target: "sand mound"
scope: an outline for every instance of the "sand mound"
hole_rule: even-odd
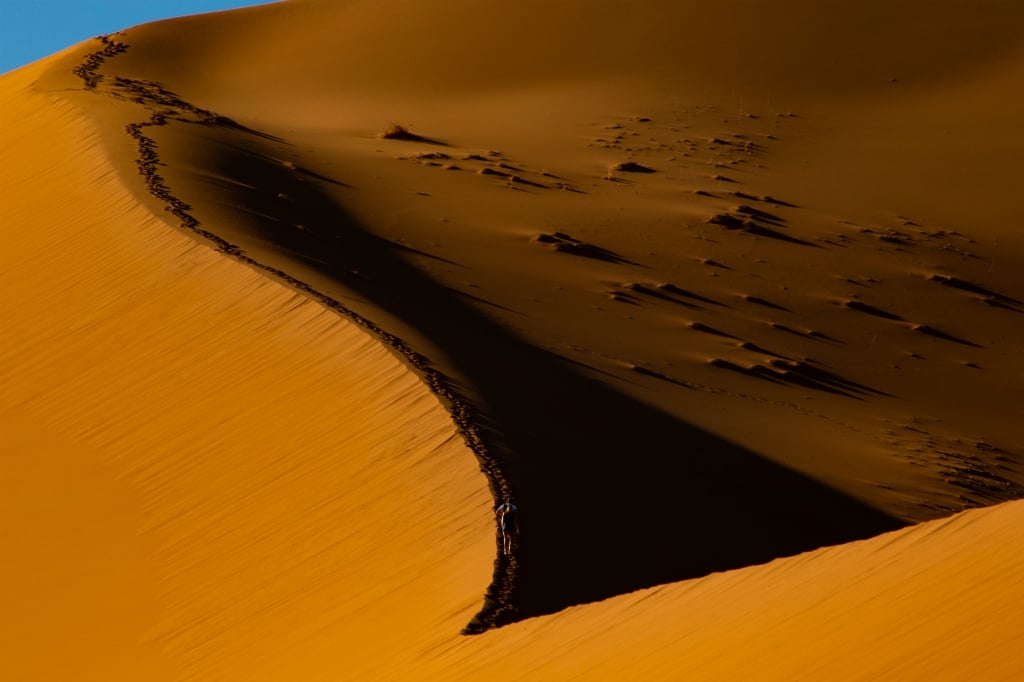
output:
[[[352,671],[458,677],[499,663],[515,674],[580,674],[601,659],[616,671],[663,608],[694,614],[710,606],[674,607],[709,584],[725,585],[715,607],[735,614],[728,632],[707,622],[707,652],[747,647],[736,634],[789,617],[744,587],[781,571],[780,599],[798,602],[806,564],[832,577],[820,584],[871,619],[876,595],[939,594],[959,567],[940,547],[916,554],[918,528],[853,546],[845,543],[1024,495],[1024,450],[1016,432],[1024,250],[1015,196],[1024,103],[1010,96],[1024,72],[1018,8],[994,1],[969,12],[953,1],[934,4],[926,16],[876,1],[842,9],[798,0],[778,4],[657,2],[625,12],[613,3],[517,3],[498,10],[462,0],[423,5],[306,0],[154,24],[99,38],[4,79],[7,166],[26,171],[5,188],[6,251],[3,275],[17,336],[4,345],[3,406],[26,448],[40,429],[55,431],[42,450],[88,452],[82,473],[121,502],[95,512],[143,529],[119,562],[154,567],[159,617],[135,611],[119,632],[153,621],[157,649],[194,678],[283,675],[283,651],[292,650],[296,680],[337,674],[324,657],[328,641],[345,640]],[[899,588],[901,573],[884,573],[869,595],[835,582],[885,556],[888,541],[905,548],[907,566],[937,560],[935,578]],[[955,618],[905,621],[879,649],[879,661],[922,645],[908,631],[938,637],[981,616],[964,590]],[[687,650],[692,624],[671,621],[666,652],[635,668],[637,675],[670,677],[681,656],[709,675],[723,664]],[[514,553],[494,557],[486,485],[498,496],[516,495],[522,533]],[[983,557],[963,569],[983,573],[1005,559],[996,546],[1017,506],[974,517],[993,521],[992,539],[972,546],[955,525],[933,536]],[[825,627],[837,614],[805,602],[788,640],[834,644],[857,629]],[[536,631],[550,647],[586,640],[577,658],[556,659],[533,643]],[[18,465],[20,479],[59,487],[68,479]],[[623,606],[638,616],[620,629],[600,614]],[[998,609],[990,630],[1019,631],[1009,612]],[[428,503],[432,515],[402,524],[412,501]],[[324,620],[277,637],[311,610]],[[796,654],[779,662],[779,676],[807,662]],[[455,635],[468,622],[472,633],[505,626],[468,642]],[[369,557],[344,574],[346,552]],[[834,676],[859,675],[846,658]],[[342,542],[331,533],[358,516]],[[986,647],[964,644],[965,662]],[[907,664],[930,672],[930,656]]]
[[[0,362],[0,427],[5,435],[0,473],[3,615],[0,625],[0,670],[10,680],[337,679],[339,674],[365,678],[382,660],[414,655],[432,645],[419,635],[429,631],[449,641],[479,608],[494,555],[485,481],[438,400],[377,342],[334,314],[177,233],[134,201],[108,163],[87,123],[67,103],[5,82],[3,164],[21,169],[4,187],[2,277],[5,330]]]
[[[1022,660],[1017,643],[1024,632],[1024,619],[1015,607],[1024,595],[1020,577],[1024,571],[1024,543],[1018,530],[1024,519],[1024,502],[1014,502],[925,524],[868,540],[776,561],[772,563],[627,595],[470,640],[426,671],[425,677],[460,679],[503,677],[507,679],[611,679],[906,680],[1016,679]]]

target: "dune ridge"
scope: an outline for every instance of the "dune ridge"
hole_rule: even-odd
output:
[[[162,163],[156,141],[144,133],[147,128],[167,125],[170,120],[204,126],[220,126],[260,137],[275,138],[239,125],[230,119],[197,107],[181,99],[158,84],[114,76],[114,90],[105,94],[142,105],[148,109],[158,108],[147,120],[126,124],[125,130],[138,146],[137,168],[150,195],[164,204],[164,209],[178,220],[179,227],[200,237],[217,251],[285,284],[325,307],[344,316],[372,334],[412,367],[430,389],[447,407],[461,435],[476,456],[495,500],[511,496],[508,483],[478,432],[482,419],[474,414],[472,403],[453,390],[445,376],[401,339],[302,280],[278,268],[250,257],[243,249],[202,226],[192,213],[192,206],[173,194],[158,170]],[[477,633],[486,628],[514,619],[512,601],[514,575],[517,566],[515,558],[500,555],[495,562],[494,577],[485,597],[483,610],[463,630],[467,633]],[[107,60],[126,52],[130,48],[115,35],[96,38],[104,47],[88,55],[72,72],[82,80],[86,90],[95,92],[105,77],[98,71]]]
[[[2,538],[5,617],[0,628],[0,669],[5,680],[336,679],[337,644],[344,641],[346,674],[369,673],[384,655],[398,655],[407,646],[431,647],[455,635],[478,608],[493,550],[485,480],[438,400],[375,340],[334,313],[182,236],[132,198],[77,107],[32,89],[44,65],[5,82],[3,163],[22,169],[3,202],[3,236],[4,341],[0,358],[0,421],[4,430]],[[432,642],[412,635],[427,630],[445,634]]]
[[[1015,9],[994,1],[984,22],[949,0],[901,31],[882,2],[832,13],[812,3],[654,3],[618,17],[612,5],[519,3],[496,14],[461,0],[419,9],[406,2],[294,2],[152,24],[99,38],[4,79],[10,166],[26,169],[7,195],[5,224],[58,225],[37,242],[8,229],[6,278],[19,332],[4,344],[4,423],[21,450],[51,453],[40,467],[8,458],[6,465],[36,495],[18,496],[9,521],[81,475],[97,491],[69,494],[37,523],[41,536],[67,543],[69,509],[116,521],[96,542],[142,578],[91,582],[116,598],[104,651],[131,650],[135,669],[183,679],[465,678],[469,677],[720,676],[957,677],[974,668],[1005,678],[1023,627],[999,594],[1015,595],[1017,499],[1024,495],[1024,449],[1014,427],[1019,411],[1023,248],[1012,193],[1020,100],[1003,96],[1022,69]],[[522,534],[511,556],[500,554],[473,452],[494,498],[516,495]],[[39,566],[51,582],[26,595],[59,594],[60,573],[13,522],[22,557],[17,581]],[[79,608],[57,620],[66,631],[96,604],[69,591]],[[20,657],[26,676],[43,667],[38,642]],[[161,339],[169,320],[182,331],[146,351],[132,339]],[[91,566],[99,554],[73,546],[75,562]],[[46,473],[76,452],[74,474]],[[65,649],[65,664],[82,666],[85,649]],[[102,368],[75,376],[75,354]],[[53,187],[71,187],[66,202],[50,206]],[[395,359],[341,318],[374,335]],[[164,317],[135,314],[151,302]]]
[[[185,201],[173,194],[157,169],[162,163],[156,140],[147,132],[174,122],[196,123],[217,138],[221,128],[240,134],[243,155],[218,159],[243,186],[260,186],[290,170],[271,160],[272,150],[262,150],[262,141],[281,142],[275,136],[246,128],[225,117],[187,103],[160,84],[114,76],[105,93],[154,111],[144,123],[128,123],[125,128],[139,146],[138,170],[148,189],[185,228],[212,242],[216,249],[280,280],[367,327],[408,361],[449,406],[488,478],[496,500],[514,493],[527,511],[520,520],[524,539],[510,556],[498,552],[482,610],[464,630],[469,633],[659,583],[688,578],[874,534],[899,526],[898,521],[717,437],[648,408],[597,383],[490,322],[381,248],[382,244],[323,196],[300,185],[290,187],[288,202],[314,212],[314,220],[348,226],[340,264],[325,268],[314,264],[311,269],[355,287],[450,358],[443,371],[409,348],[408,344],[292,274],[286,270],[309,272],[312,258],[323,263],[322,245],[271,236],[283,254],[307,254],[304,261],[290,261],[264,248],[258,260],[247,254],[258,242],[239,231],[232,242],[202,226]],[[664,540],[677,518],[705,513],[713,508],[718,523],[692,542],[704,547],[699,555]],[[592,498],[622,497],[626,490],[629,501],[587,511],[590,521],[580,525],[580,506]],[[649,453],[633,471],[616,463],[615,454],[630,450]],[[105,37],[99,54],[121,55],[129,50],[124,44]],[[596,410],[615,417],[596,431],[591,421]],[[546,400],[540,403],[511,388],[517,382]],[[462,393],[450,389],[443,377],[453,371]],[[695,455],[680,458],[680,443],[686,443]],[[807,514],[809,507],[830,520],[825,524]],[[732,472],[747,471],[756,487]],[[588,576],[588,566],[603,565],[601,573]],[[476,400],[486,406],[481,414],[473,415]],[[103,65],[90,54],[82,63]],[[488,340],[484,353],[478,348],[478,339]]]
[[[970,506],[1019,497],[1021,475],[1012,438],[982,411],[959,426],[943,411],[922,430],[918,417],[905,416],[936,394],[927,380],[911,382],[889,352],[905,344],[892,324],[916,335],[987,352],[959,361],[968,370],[986,366],[995,356],[952,324],[936,287],[914,317],[901,314],[896,272],[924,259],[937,259],[937,271],[1014,298],[1014,286],[980,273],[993,256],[981,247],[973,265],[962,257],[973,240],[958,232],[913,224],[907,229],[854,225],[833,235],[793,201],[802,176],[768,192],[755,186],[780,180],[763,165],[779,154],[778,136],[796,137],[803,116],[770,116],[747,104],[734,124],[723,106],[672,103],[673,126],[658,122],[668,113],[648,105],[651,116],[615,117],[588,146],[645,161],[650,179],[605,169],[606,190],[578,171],[551,173],[514,154],[475,151],[450,134],[382,141],[345,133],[321,152],[323,131],[284,130],[272,116],[261,129],[236,123],[239,102],[209,92],[194,78],[181,83],[219,102],[217,112],[178,96],[150,50],[183,25],[213,33],[234,15],[254,26],[348,10],[297,3],[142,27],[136,47],[116,53],[103,91],[126,104],[119,115],[139,145],[146,194],[169,206],[188,230],[198,226],[219,248],[237,249],[272,275],[319,293],[372,324],[387,343],[415,350],[420,371],[444,376],[452,393],[441,398],[465,413],[498,497],[512,490],[525,502],[524,542],[511,558],[498,556],[490,596],[473,630],[659,583],[683,579],[861,537]],[[460,213],[457,203],[439,202],[440,210],[454,213],[440,243],[428,217],[410,206],[388,220],[397,185],[425,182],[431,170],[456,159],[513,192],[492,199],[518,221],[563,220],[578,209],[571,228],[531,234],[533,245],[553,234],[560,264],[542,262],[517,230],[467,231],[480,217]],[[721,207],[698,236],[721,260],[701,258],[715,280],[693,287],[693,270],[670,252],[637,256],[626,224],[596,230],[620,202],[615,185],[653,196],[632,201],[629,214],[652,225],[649,238],[676,243],[663,214],[682,211],[686,229],[709,205]],[[667,153],[709,157],[710,183],[682,203],[665,201],[692,172],[683,164],[674,178],[663,171]],[[873,260],[876,277],[842,279],[849,291],[836,298],[814,267],[803,269],[796,249],[813,249],[836,276]],[[718,519],[700,541],[699,559],[670,542],[674,519],[708,512]],[[470,190],[459,173],[444,173],[415,197]],[[927,346],[905,352],[941,377],[957,374]],[[637,309],[631,314],[593,304],[588,282],[598,277],[612,301]],[[358,162],[384,181],[356,188],[350,175],[331,168]],[[683,291],[685,327],[706,338],[678,337],[666,308],[677,304]],[[621,347],[600,331],[611,319],[635,320]],[[881,335],[887,366],[850,355],[848,349],[874,346]],[[525,328],[519,283],[528,286],[539,308]],[[592,522],[581,528],[579,511],[593,499],[619,499],[618,504],[588,512]],[[780,287],[755,272],[770,259],[781,278],[801,285]],[[983,369],[975,395],[1005,393]],[[563,192],[532,209],[529,197],[559,186]],[[743,483],[754,469],[777,484],[759,487]],[[565,301],[550,298],[551,272],[567,275],[558,280]],[[812,457],[814,450],[836,452],[835,432],[844,433],[837,457]],[[516,266],[538,274],[537,281],[514,279]],[[739,430],[728,416],[738,407],[746,421]],[[585,578],[592,563],[606,566],[604,575]],[[519,128],[506,141],[520,147],[525,141]],[[638,460],[634,468],[619,465],[627,451]],[[682,359],[672,348],[680,342],[693,348]],[[492,257],[490,239],[502,244],[502,259]],[[492,189],[480,183],[468,196],[479,197]],[[789,320],[822,319],[816,329]],[[159,146],[161,173],[150,157]],[[461,280],[460,268],[483,286]],[[878,325],[860,324],[858,317],[877,318]],[[665,279],[649,281],[651,265]],[[744,263],[749,248],[763,256]],[[571,309],[581,324],[565,325]],[[825,525],[814,516],[842,519]],[[689,127],[691,138],[672,140]],[[292,79],[274,86],[287,92]]]
[[[981,676],[993,680],[1013,680],[1019,675],[1024,619],[1014,606],[1020,601],[1024,551],[1019,531],[1024,503],[1017,501],[967,512],[868,539],[683,583],[664,586],[561,612],[530,627],[514,626],[467,641],[446,656],[430,662],[424,676],[458,680],[498,676],[517,680],[646,678],[650,679],[867,680],[962,680]]]

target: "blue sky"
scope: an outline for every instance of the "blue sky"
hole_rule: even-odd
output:
[[[262,4],[269,0],[126,0],[0,0],[0,73],[4,73],[94,36],[111,32],[149,21],[195,13]]]

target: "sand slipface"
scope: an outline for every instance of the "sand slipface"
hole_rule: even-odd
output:
[[[1018,574],[1010,539],[1024,485],[1024,451],[1017,432],[1024,254],[1013,197],[1022,102],[1006,95],[1022,73],[1018,10],[996,2],[968,13],[954,1],[933,6],[926,16],[874,2],[843,9],[808,3],[652,3],[623,15],[612,3],[516,4],[499,11],[459,0],[424,6],[305,1],[163,22],[101,37],[6,78],[8,157],[28,171],[8,188],[4,225],[41,226],[4,234],[14,335],[4,344],[5,414],[22,447],[84,462],[73,476],[8,462],[36,500],[81,475],[105,493],[70,495],[40,522],[40,532],[67,538],[62,513],[117,519],[95,545],[118,548],[106,565],[137,566],[123,589],[107,648],[135,640],[138,664],[173,679],[560,678],[607,676],[790,679],[828,669],[830,678],[956,677],[970,668],[1003,677],[1011,667],[987,659],[1021,634],[1020,623],[984,590],[954,584],[956,575]],[[521,508],[519,542],[496,558],[488,498],[514,494]],[[24,534],[22,575],[50,565]],[[985,635],[949,644],[949,633],[967,628]],[[109,593],[121,583],[89,573]],[[100,555],[79,547],[76,564]]]

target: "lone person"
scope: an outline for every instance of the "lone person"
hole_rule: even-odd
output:
[[[504,502],[495,509],[498,519],[498,523],[502,536],[502,542],[503,552],[506,556],[511,553],[514,538],[518,533],[518,527],[516,516],[518,509],[512,498],[506,498]]]

